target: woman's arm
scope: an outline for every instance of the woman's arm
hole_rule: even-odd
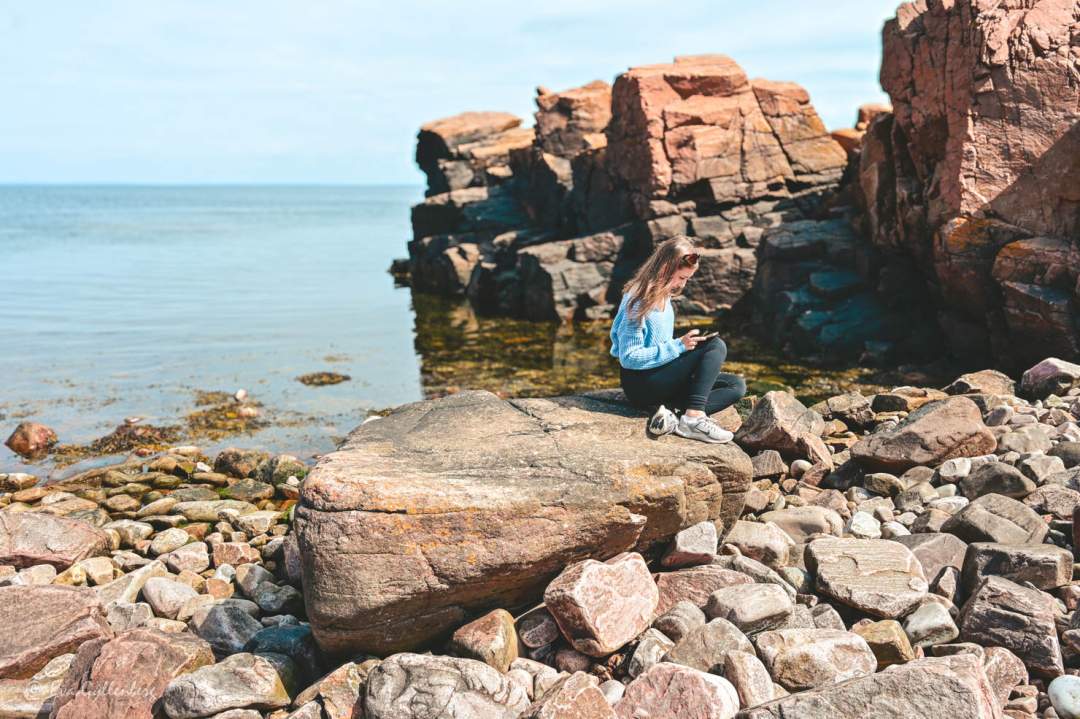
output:
[[[625,318],[618,328],[617,335],[619,350],[619,357],[621,365],[628,369],[646,369],[664,364],[674,359],[684,352],[686,348],[683,342],[678,339],[669,339],[652,346],[646,346],[644,336],[644,322]]]

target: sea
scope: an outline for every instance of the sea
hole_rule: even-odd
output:
[[[424,198],[422,186],[0,186],[0,442],[22,421],[40,422],[54,428],[62,445],[82,448],[125,423],[178,428],[180,441],[201,447],[208,455],[227,445],[294,454],[308,461],[332,449],[366,417],[394,406],[470,388],[490,390],[504,396],[534,396],[618,386],[617,365],[607,352],[607,324],[561,326],[479,316],[464,301],[413,294],[388,272],[393,259],[408,254],[410,206]],[[240,390],[259,411],[258,421],[239,434],[208,432],[189,421],[209,393],[228,396]],[[0,472],[28,472],[54,479],[118,458],[75,453],[28,462],[0,446]],[[766,359],[742,367],[749,379],[780,387],[822,379],[821,395],[836,384],[785,359]],[[322,386],[305,385],[296,378],[320,371],[349,376],[348,381]],[[728,337],[735,356],[740,344]]]

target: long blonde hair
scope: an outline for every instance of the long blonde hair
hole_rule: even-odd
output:
[[[628,312],[630,319],[636,322],[640,320],[652,311],[661,307],[668,298],[667,288],[679,267],[697,267],[700,252],[694,241],[685,236],[676,236],[661,243],[625,286],[624,291],[629,297]]]

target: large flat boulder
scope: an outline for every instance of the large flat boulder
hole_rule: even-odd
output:
[[[750,459],[734,445],[708,445],[671,436],[655,441],[646,438],[644,417],[626,405],[601,398],[581,396],[503,401],[488,392],[465,392],[445,398],[406,405],[355,430],[339,450],[323,457],[305,481],[296,518],[308,615],[320,646],[333,653],[368,651],[379,655],[410,649],[443,636],[470,617],[494,606],[511,607],[539,598],[548,582],[569,564],[585,558],[606,559],[628,550],[644,551],[701,521],[715,520],[723,535],[739,515],[752,471]]]

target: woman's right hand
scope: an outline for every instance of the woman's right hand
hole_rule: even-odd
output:
[[[700,334],[700,330],[696,329],[692,329],[679,338],[684,347],[687,351],[695,349],[698,344],[702,341]]]

